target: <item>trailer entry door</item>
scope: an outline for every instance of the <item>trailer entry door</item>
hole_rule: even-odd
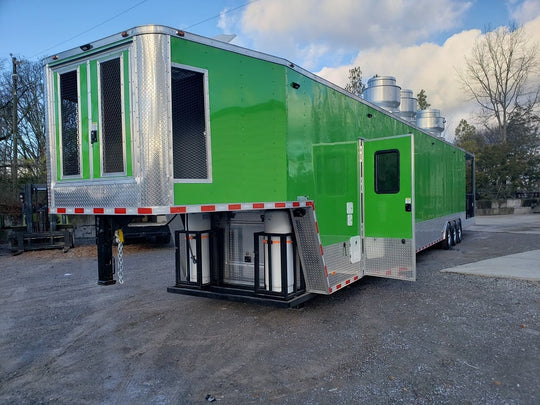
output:
[[[364,275],[410,280],[416,280],[414,228],[414,152],[413,134],[400,136],[361,141],[363,150],[363,162],[364,184],[363,192],[364,212]]]

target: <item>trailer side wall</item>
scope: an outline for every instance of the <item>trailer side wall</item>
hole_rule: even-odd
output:
[[[285,99],[285,67],[257,59],[177,38],[171,38],[171,62],[191,66],[208,71],[212,169],[213,176],[212,183],[189,183],[175,182],[174,187],[174,204],[193,204],[270,201],[281,201],[286,200],[287,177],[286,136],[287,113]]]

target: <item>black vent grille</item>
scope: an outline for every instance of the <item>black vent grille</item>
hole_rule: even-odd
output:
[[[174,179],[208,179],[208,167],[204,89],[204,73],[173,67],[171,73],[173,152]]]
[[[121,86],[120,59],[116,58],[100,64],[101,70],[101,105],[103,161],[103,173],[118,173],[124,171],[123,140]]]
[[[61,107],[62,157],[62,174],[65,176],[80,175],[80,150],[79,125],[77,75],[77,70],[60,74],[60,91]]]

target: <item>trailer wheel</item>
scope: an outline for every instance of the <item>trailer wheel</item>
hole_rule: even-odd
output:
[[[448,250],[452,244],[452,239],[453,241],[452,235],[452,231],[450,223],[447,223],[445,231],[445,237],[443,241],[441,242],[441,246],[444,250]]]
[[[458,219],[455,224],[456,241],[457,243],[461,243],[462,239],[462,228],[461,219]]]
[[[455,246],[457,242],[456,235],[457,234],[455,226],[455,222],[450,222],[449,224],[451,232],[451,245],[454,246]]]

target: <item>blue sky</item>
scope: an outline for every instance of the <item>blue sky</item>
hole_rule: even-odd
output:
[[[107,0],[82,1],[78,0],[0,0],[0,60],[6,67],[11,53],[18,57],[34,60],[79,46],[138,25],[151,24],[166,25],[210,37],[225,33],[238,35],[232,43],[285,58],[341,86],[345,85],[350,67],[361,66],[365,80],[375,74],[395,76],[402,88],[411,88],[415,94],[421,89],[425,89],[432,106],[442,110],[447,119],[450,133],[460,119],[472,111],[473,106],[465,100],[456,83],[457,72],[474,43],[488,27],[495,28],[513,21],[525,27],[532,41],[540,41],[540,0],[220,0]]]
[[[35,59],[78,46],[137,25],[152,24],[160,24],[184,29],[205,36],[214,36],[225,32],[240,35],[236,41],[246,46],[254,45],[254,41],[247,36],[242,36],[242,29],[233,25],[224,29],[218,26],[221,13],[227,12],[226,19],[240,21],[248,6],[263,6],[273,0],[199,0],[195,1],[125,0],[106,1],[102,0],[87,1],[71,0],[0,0],[0,58],[6,58],[11,53],[20,57]],[[477,1],[453,1],[453,3],[471,3],[470,7],[451,28],[436,32],[429,38],[424,39],[440,44],[453,33],[472,28],[482,29],[488,25],[495,26],[507,23],[512,19],[507,2],[502,0],[479,0]],[[365,18],[376,19],[377,15],[370,15],[369,6],[370,2],[366,2],[365,14],[357,16],[360,25]],[[310,66],[316,70],[332,64],[332,58],[327,56],[325,64],[322,60]],[[318,2],[306,0],[299,3],[308,8]],[[272,46],[272,51],[279,52],[279,46]],[[339,6],[340,0],[334,0],[333,5]],[[277,55],[291,58],[295,55]],[[353,28],[351,26],[351,36],[355,35]],[[239,28],[236,32],[231,32],[232,28]],[[427,14],[427,20],[434,17]]]

